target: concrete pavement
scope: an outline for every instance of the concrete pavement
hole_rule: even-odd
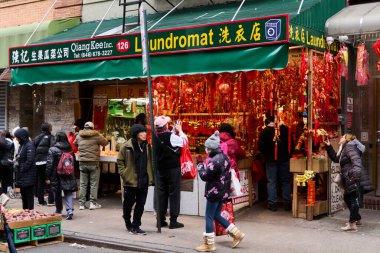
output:
[[[266,210],[262,204],[258,204],[250,208],[246,208],[238,212],[236,222],[239,228],[246,233],[246,237],[240,245],[232,252],[295,252],[342,252],[346,253],[369,252],[378,252],[380,245],[380,211],[361,210],[364,224],[357,233],[340,232],[339,228],[347,221],[348,211],[339,212],[332,217],[323,217],[310,221],[292,218],[291,213],[280,210],[274,213]],[[144,214],[141,228],[149,233],[145,236],[130,235],[126,230],[121,217],[122,213],[120,195],[115,194],[99,199],[99,203],[104,207],[97,210],[78,210],[77,201],[74,219],[70,221],[63,220],[63,230],[66,240],[84,242],[95,245],[115,245],[118,249],[157,252],[194,252],[193,248],[201,243],[204,221],[202,217],[188,216],[180,216],[179,220],[185,224],[185,228],[172,230],[163,227],[162,233],[156,233],[155,222],[155,216],[150,212],[145,212]],[[231,252],[230,243],[232,239],[226,236],[216,237],[217,252]],[[21,207],[21,200],[10,200],[9,207]],[[36,207],[37,210],[54,211],[54,207]]]

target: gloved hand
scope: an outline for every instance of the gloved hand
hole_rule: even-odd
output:
[[[201,155],[198,155],[197,158],[197,164],[202,163],[203,163],[203,159]]]

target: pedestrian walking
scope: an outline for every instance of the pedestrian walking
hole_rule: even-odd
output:
[[[97,203],[98,189],[100,173],[99,167],[100,153],[100,146],[106,146],[108,143],[107,139],[102,136],[98,131],[94,130],[94,124],[91,122],[85,122],[84,129],[80,131],[75,140],[74,143],[78,148],[79,153],[78,157],[80,172],[80,200],[79,198],[80,205],[79,210],[84,210],[86,201],[87,187],[88,183],[90,183],[90,202],[89,209],[92,210],[96,209],[101,208],[101,205]]]
[[[329,157],[332,161],[340,164],[341,170],[340,176],[342,185],[344,190],[344,200],[346,205],[350,212],[349,221],[341,230],[346,231],[350,231],[357,232],[357,224],[361,225],[361,215],[359,214],[361,193],[361,184],[362,173],[365,174],[364,169],[362,164],[361,155],[365,150],[365,146],[357,140],[355,136],[349,133],[344,134],[339,141],[340,146],[338,152],[336,153],[328,138],[325,142],[327,152]]]
[[[141,218],[143,214],[149,186],[153,185],[153,177],[152,156],[151,147],[147,141],[147,131],[146,127],[140,124],[134,124],[130,130],[132,138],[127,141],[120,149],[117,160],[119,173],[123,182],[124,191],[123,210],[123,216],[127,230],[132,234],[146,235],[146,232],[141,229]],[[132,223],[131,221],[131,216],[132,208],[135,204]]]
[[[216,131],[213,135],[208,138],[205,143],[205,149],[209,159],[206,165],[203,162],[203,158],[199,155],[197,158],[197,168],[201,179],[206,182],[205,196],[207,200],[206,204],[205,221],[205,231],[203,235],[204,243],[195,249],[200,252],[216,251],[215,243],[214,220],[218,222],[227,230],[227,234],[233,238],[232,247],[234,248],[238,246],[238,245],[245,236],[235,225],[231,223],[221,216],[222,207],[224,202],[228,201],[230,194],[231,174],[230,170],[231,168],[231,164],[226,154],[224,154],[220,147],[220,140],[219,131]]]
[[[56,142],[54,146],[49,149],[48,153],[46,169],[46,183],[50,185],[51,189],[55,194],[55,203],[56,209],[55,213],[61,214],[63,209],[62,196],[63,191],[67,215],[66,213],[66,220],[72,220],[74,212],[73,199],[73,192],[78,191],[74,170],[74,160],[72,152],[72,148],[65,133],[63,132],[57,132],[55,138]]]
[[[283,124],[279,123],[278,129],[276,129],[275,118],[268,111],[266,114],[266,119],[268,123],[261,133],[259,139],[259,150],[265,156],[266,176],[267,174],[268,209],[272,211],[277,211],[277,183],[280,182],[282,196],[285,206],[285,210],[290,211],[292,206],[291,201],[291,191],[289,162],[292,155],[293,146],[291,143],[291,150],[289,150],[288,135],[289,131],[288,127]]]
[[[180,190],[181,178],[181,167],[180,162],[181,148],[184,144],[184,140],[187,140],[187,136],[182,132],[182,125],[180,121],[176,122],[172,131],[169,130],[168,125],[170,118],[165,116],[160,116],[155,118],[154,124],[157,132],[156,139],[156,146],[158,169],[158,191],[160,202],[159,209],[160,207],[160,217],[161,227],[166,227],[168,224],[165,217],[168,206],[168,198],[170,205],[170,220],[169,229],[175,229],[184,227],[183,223],[177,221],[180,211],[180,200],[181,194]]]
[[[30,140],[28,130],[21,128],[15,131],[15,136],[20,145],[19,149],[14,162],[15,173],[16,187],[20,188],[23,209],[34,210],[34,193],[36,182],[37,172],[35,162],[35,147],[32,141]]]
[[[46,186],[46,169],[47,157],[50,146],[51,148],[54,144],[54,138],[51,133],[52,128],[51,124],[45,122],[41,124],[41,132],[33,141],[35,148],[35,162],[37,170],[37,189],[38,205],[45,205],[54,206],[54,192]],[[47,203],[44,199],[45,193],[46,191],[48,194],[48,199]]]

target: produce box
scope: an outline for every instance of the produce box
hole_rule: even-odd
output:
[[[291,158],[290,161],[290,172],[297,173],[303,173],[306,169],[307,165],[306,161],[306,157],[302,157],[298,158]]]
[[[13,230],[14,240],[15,243],[18,243],[29,242],[31,238],[30,227],[24,227],[22,228],[17,228]]]
[[[53,223],[47,224],[47,233],[46,238],[50,238],[60,236],[62,233],[61,222],[57,222]]]
[[[12,229],[27,227],[31,227],[46,224],[61,221],[62,219],[62,215],[59,214],[55,214],[50,217],[31,220],[17,221],[12,222],[8,222],[9,227]],[[3,230],[3,225],[4,224],[0,223],[0,230]]]
[[[46,238],[47,230],[47,225],[38,225],[40,226],[35,226],[31,227],[31,240],[37,240],[44,239]]]
[[[328,159],[326,158],[313,158],[312,161],[312,170],[316,173],[320,173],[329,171],[328,170]]]

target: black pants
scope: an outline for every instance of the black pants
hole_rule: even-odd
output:
[[[168,207],[168,198],[170,203],[170,221],[173,222],[177,221],[178,216],[180,212],[180,198],[181,194],[180,190],[181,180],[181,168],[176,168],[172,169],[160,170],[158,172],[158,191],[160,202],[160,216],[161,222],[165,221],[165,217],[166,211]]]
[[[361,220],[361,217],[359,213],[360,200],[359,202],[360,195],[359,191],[354,191],[356,192],[348,193],[344,193],[344,200],[350,212],[350,216],[349,221],[351,223]]]
[[[46,164],[42,165],[37,165],[37,178],[38,182],[37,187],[37,192],[38,202],[39,204],[43,204],[44,203],[44,199],[45,191],[49,192],[48,193],[48,203],[54,203],[54,193],[47,188],[46,185],[45,181],[46,179]]]
[[[23,209],[27,209],[32,210],[34,209],[34,186],[30,186],[28,187],[20,187],[20,189],[22,200]]]
[[[136,187],[125,187],[124,190],[123,213],[123,217],[127,226],[132,225],[132,227],[137,228],[141,226],[141,218],[143,214],[148,192],[148,188],[143,189],[139,189]],[[133,217],[133,221],[131,224],[131,216],[132,208],[134,204],[136,204],[134,210]]]

